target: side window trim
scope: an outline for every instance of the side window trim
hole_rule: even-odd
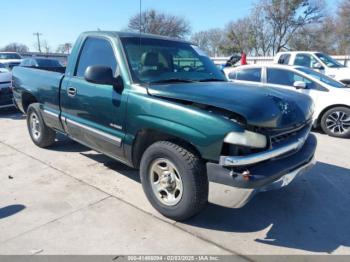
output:
[[[102,36],[88,36],[84,39],[83,39],[76,62],[73,75],[72,78],[84,79],[82,78],[84,77],[77,76],[77,73],[83,50],[86,43],[89,39],[101,39],[108,42],[114,55],[114,58],[116,62],[116,67],[118,71],[118,62],[117,57],[114,46],[112,42],[109,38]],[[115,73],[117,72],[112,72]]]

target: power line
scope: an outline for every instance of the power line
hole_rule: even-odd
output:
[[[41,49],[40,36],[43,34],[41,33],[37,32],[32,34],[37,37],[37,42],[38,50],[41,54]]]

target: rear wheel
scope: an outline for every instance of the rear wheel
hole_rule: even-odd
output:
[[[44,122],[39,109],[39,105],[38,103],[34,103],[29,106],[27,112],[27,125],[30,136],[33,142],[38,146],[44,148],[49,146],[53,144],[55,141],[56,134],[54,130],[46,126]]]
[[[350,137],[350,109],[345,107],[336,107],[331,109],[324,113],[321,119],[321,127],[324,132],[331,136],[337,137],[344,138]]]
[[[196,214],[206,205],[208,198],[208,181],[204,164],[198,156],[187,149],[171,142],[161,141],[153,144],[146,150],[142,157],[140,168],[140,173],[142,185],[145,193],[152,206],[165,216],[175,220],[185,220]]]

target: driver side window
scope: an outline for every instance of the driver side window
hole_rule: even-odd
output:
[[[111,45],[107,40],[100,38],[94,38],[90,37],[85,40],[79,59],[75,74],[75,76],[80,77],[84,77],[85,71],[88,67],[94,65],[98,65],[107,66],[111,68],[114,73],[116,72],[117,64],[114,52]]]

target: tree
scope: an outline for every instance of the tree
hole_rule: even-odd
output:
[[[16,52],[21,53],[30,51],[29,50],[29,49],[26,45],[19,43],[11,43],[7,45],[1,49],[1,51],[8,52]]]
[[[214,56],[214,57],[222,55],[221,48],[224,45],[225,39],[224,31],[219,28],[213,28],[215,29],[210,29],[205,31],[201,31],[196,33],[192,35],[191,40],[191,41],[195,43],[210,56]]]
[[[272,44],[271,43],[272,55],[288,47],[289,42],[297,30],[307,25],[316,23],[321,21],[324,16],[323,9],[324,11],[324,4],[323,0],[264,0],[256,6],[265,16],[265,23],[270,27],[266,33],[267,34],[271,34]]]
[[[339,4],[337,12],[336,31],[339,41],[339,43],[338,52],[345,55],[350,53],[350,0],[344,0]]]
[[[56,52],[59,53],[66,54],[70,54],[70,52],[72,48],[72,43],[64,43],[66,44],[61,44],[57,47]]]
[[[43,49],[44,53],[49,53],[51,52],[51,48],[46,40],[42,40],[44,41],[41,41],[41,48]]]
[[[148,33],[162,35],[166,36],[179,38],[183,38],[190,33],[190,27],[189,23],[184,18],[173,15],[162,13],[153,9],[142,12],[141,14],[136,14],[129,19],[128,28],[132,31],[140,31],[140,29],[142,33]],[[141,19],[141,25],[139,24]]]
[[[265,17],[259,8],[255,7],[252,10],[249,16],[249,22],[250,26],[249,27],[250,41],[250,45],[252,49],[252,55],[259,56],[266,56],[270,53],[272,46],[273,38],[271,32],[271,28],[265,21]]]
[[[326,53],[335,54],[337,53],[338,45],[339,41],[336,32],[336,26],[334,20],[330,17],[326,17],[322,23],[315,25],[308,25],[298,30],[290,41],[288,45],[291,50],[300,50],[311,51],[315,50],[320,51]]]
[[[246,18],[240,19],[234,22],[230,22],[226,27],[224,31],[225,31],[226,37],[224,43],[221,47],[221,51],[227,55],[231,55],[233,53],[239,53],[244,52],[248,54],[251,53],[253,46],[253,41],[251,31],[252,26],[249,18],[247,16]]]

